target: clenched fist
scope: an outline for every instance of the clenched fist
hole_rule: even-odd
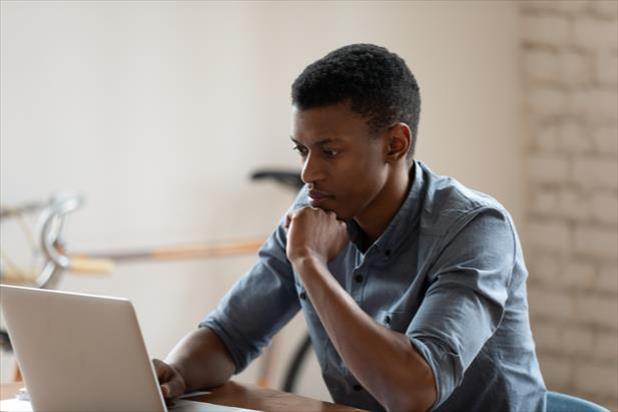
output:
[[[338,220],[334,212],[311,207],[305,207],[289,213],[286,217],[287,241],[286,254],[293,266],[298,259],[307,258],[314,258],[326,264],[339,254],[349,241],[345,222]]]

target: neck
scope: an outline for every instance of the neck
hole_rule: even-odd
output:
[[[375,242],[384,231],[403,203],[406,197],[411,184],[414,178],[414,170],[413,165],[411,171],[406,166],[402,167],[398,167],[388,179],[382,191],[375,197],[362,214],[356,217],[355,220],[363,231],[367,238],[368,246]]]

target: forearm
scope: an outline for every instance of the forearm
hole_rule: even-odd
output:
[[[189,391],[217,386],[227,382],[234,372],[235,366],[224,344],[212,330],[206,327],[202,327],[187,334],[172,350],[167,356],[165,361],[177,369],[183,377]]]
[[[431,370],[424,360],[412,346],[408,338],[403,334],[389,330],[376,322],[361,309],[347,292],[340,286],[327,269],[326,265],[308,257],[295,264],[295,268],[301,276],[310,299],[334,346],[353,374],[370,393],[389,410],[402,410],[425,411],[435,402],[435,386]]]

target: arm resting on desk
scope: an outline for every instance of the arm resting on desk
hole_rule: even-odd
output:
[[[217,335],[207,327],[203,327],[189,333],[173,348],[166,358],[165,362],[155,360],[155,365],[160,384],[165,398],[175,398],[186,392],[220,385],[229,380],[235,370],[235,366],[226,348]]]

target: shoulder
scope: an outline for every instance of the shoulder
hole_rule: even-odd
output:
[[[420,219],[421,230],[434,235],[443,235],[461,228],[474,219],[483,216],[491,216],[503,221],[510,227],[511,223],[510,215],[503,205],[490,195],[467,187],[452,177],[435,174],[425,165],[419,162],[425,181],[425,194]]]

